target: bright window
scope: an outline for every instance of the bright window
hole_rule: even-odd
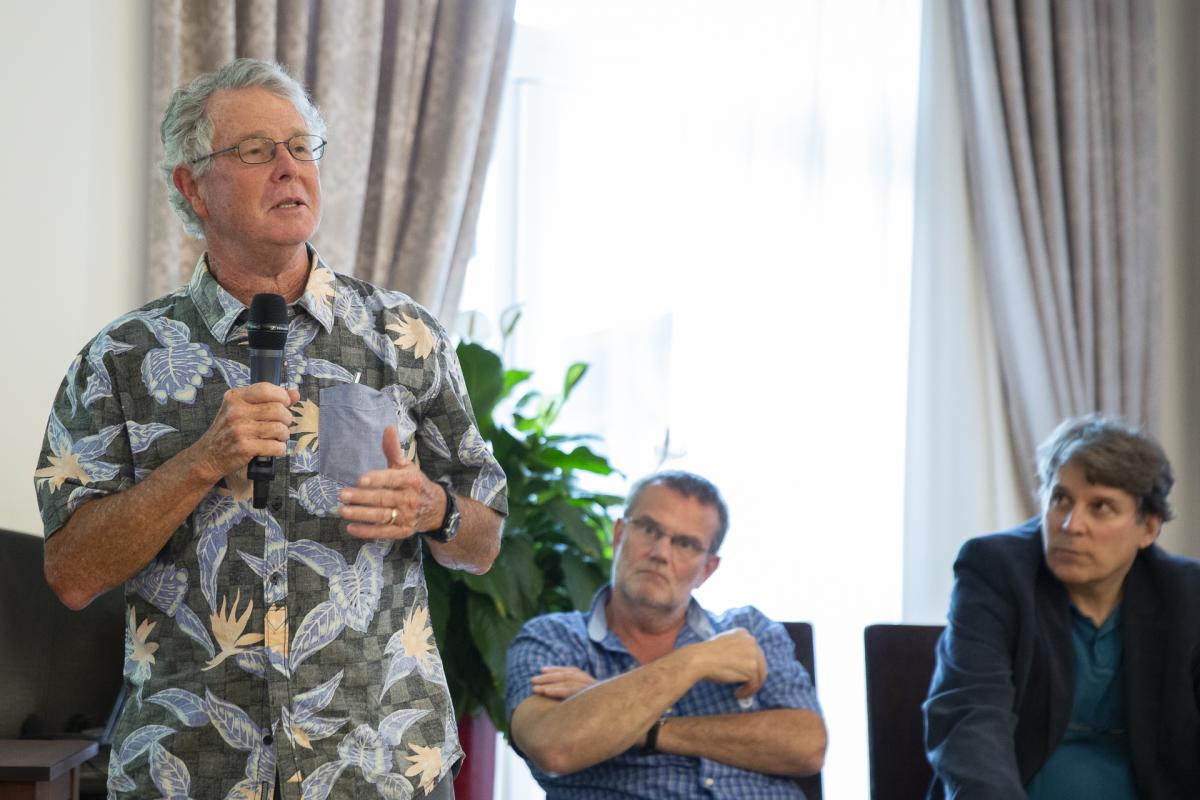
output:
[[[818,686],[831,734],[824,784],[829,797],[867,797],[866,725],[861,641],[865,624],[900,619],[905,409],[913,164],[920,26],[920,0],[605,0],[521,0],[505,108],[462,306],[496,321],[502,308],[520,302],[524,313],[506,353],[511,365],[534,370],[540,386],[554,391],[568,363],[583,359],[593,366],[560,421],[563,432],[600,432],[610,459],[633,479],[663,464],[701,472],[721,487],[731,508],[731,529],[720,568],[696,596],[712,609],[753,603],[778,620],[810,620],[815,624]]]

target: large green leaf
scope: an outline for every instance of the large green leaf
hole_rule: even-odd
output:
[[[545,506],[546,513],[561,525],[565,534],[570,542],[580,549],[584,554],[595,558],[602,557],[604,544],[596,532],[587,522],[585,514],[562,499],[555,499]]]
[[[482,595],[470,593],[467,599],[467,614],[471,636],[478,648],[493,681],[504,676],[507,649],[520,629],[521,623],[500,615],[490,601]]]
[[[548,449],[541,452],[540,457],[543,462],[549,465],[565,471],[577,469],[603,475],[611,474],[614,470],[609,464],[607,459],[596,454],[587,447],[579,446],[568,453],[554,449]]]
[[[482,575],[463,573],[462,580],[472,590],[491,597],[499,613],[517,619],[526,619],[536,614],[536,602],[543,585],[543,575],[535,562],[533,549],[528,539],[520,535],[507,535],[503,538],[500,552],[491,569]]]
[[[583,362],[574,362],[567,370],[564,382],[563,398],[564,402],[570,395],[573,389],[584,376],[588,369],[588,364]]]
[[[514,388],[530,378],[533,373],[529,371],[510,369],[504,372],[504,380],[500,398],[508,397],[511,392]]]
[[[490,428],[495,405],[501,396],[505,383],[505,373],[499,357],[494,353],[475,343],[461,342],[456,350],[468,391],[472,407],[481,426]]]
[[[561,562],[566,590],[575,609],[584,611],[588,608],[595,593],[606,581],[606,577],[602,575],[593,563],[587,561],[574,552],[567,551],[561,554]]]

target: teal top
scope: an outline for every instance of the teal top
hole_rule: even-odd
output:
[[[1072,634],[1075,686],[1071,717],[1065,734],[1061,742],[1027,787],[1029,800],[1046,800],[1085,796],[1091,800],[1132,800],[1136,798],[1129,748],[1122,658],[1121,611],[1119,606],[1099,628],[1072,605]]]

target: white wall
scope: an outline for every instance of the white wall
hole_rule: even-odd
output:
[[[140,277],[144,254],[146,164],[149,130],[144,123],[149,94],[149,4],[138,0],[98,3],[81,0],[0,1],[0,103],[4,120],[0,127],[0,241],[3,247],[3,275],[9,289],[0,322],[0,372],[5,382],[0,399],[6,433],[0,452],[0,527],[32,533],[42,532],[31,480],[51,402],[71,358],[107,321],[141,302]]]

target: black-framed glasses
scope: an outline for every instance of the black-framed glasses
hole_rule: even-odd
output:
[[[261,164],[271,162],[275,157],[278,145],[285,145],[292,157],[299,161],[317,161],[322,157],[327,141],[318,136],[309,134],[301,134],[282,141],[275,141],[265,137],[251,137],[243,140],[235,145],[192,160],[193,165],[226,153],[236,152],[241,161],[247,164]]]
[[[622,518],[625,524],[635,533],[652,545],[656,543],[663,538],[667,538],[673,552],[679,556],[695,559],[709,552],[708,547],[697,537],[682,533],[668,534],[656,521],[648,517],[640,516],[632,519],[626,517]]]

